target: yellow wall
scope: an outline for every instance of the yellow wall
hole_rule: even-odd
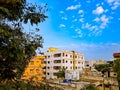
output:
[[[21,79],[25,80],[29,80],[27,81],[32,80],[36,82],[41,82],[42,80],[42,78],[43,74],[42,69],[44,66],[43,62],[44,58],[44,56],[34,56],[30,61],[23,74],[21,78]]]

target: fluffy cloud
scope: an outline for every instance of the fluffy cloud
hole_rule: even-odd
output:
[[[103,13],[104,11],[104,10],[102,6],[100,6],[95,9],[97,10],[93,10],[93,14],[98,14],[98,15]]]
[[[107,2],[111,7],[112,10],[116,10],[120,5],[120,0],[107,0]]]
[[[113,10],[117,9],[120,5],[120,1],[116,1],[112,4],[114,5],[110,8]]]
[[[79,20],[80,22],[84,22],[84,18],[80,18]]]
[[[80,13],[80,17],[84,17],[84,11],[83,10],[79,10],[78,13],[79,15]]]
[[[98,26],[89,24],[90,23],[85,23],[87,24],[82,24],[82,27],[83,29],[87,29],[91,31],[98,30]]]
[[[67,27],[63,24],[60,24],[59,27],[62,28]]]
[[[79,10],[78,13],[79,14],[83,14],[84,11],[83,10]]]
[[[109,18],[106,17],[106,15],[102,15],[100,19],[102,22],[100,26],[100,28],[104,29],[109,22]]]
[[[108,3],[110,3],[114,2],[114,0],[107,0]]]
[[[99,19],[98,17],[93,20],[93,21],[98,22],[100,21],[100,17]]]
[[[80,8],[82,6],[79,4],[75,5],[73,5],[66,8],[66,10],[74,10]]]
[[[82,30],[81,30],[77,28],[76,30],[75,28],[75,30],[79,36],[80,37],[84,36],[83,35]]]
[[[100,18],[98,17],[93,20],[94,21],[98,23],[100,23],[100,24],[99,28],[102,29],[104,29],[107,25],[109,23],[110,17],[105,16],[107,15],[102,15]]]

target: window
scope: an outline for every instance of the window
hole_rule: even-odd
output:
[[[50,56],[47,57],[50,58]]]
[[[69,62],[72,63],[72,61]]]
[[[67,60],[66,63],[68,62]]]
[[[54,76],[57,76],[57,73],[53,73]]]
[[[43,72],[44,76],[46,73],[47,72]]]
[[[49,73],[46,74],[49,75]]]
[[[66,53],[66,58],[68,56]]]
[[[61,63],[61,60],[54,60],[54,63]]]
[[[48,56],[45,56],[45,60],[47,57]]]
[[[47,68],[50,69],[50,67]]]
[[[46,64],[46,61],[44,61],[44,64]]]
[[[47,62],[50,63],[50,61]]]
[[[60,66],[55,66],[53,68],[56,70],[58,70],[62,67]]]
[[[59,54],[54,54],[54,57],[61,57],[61,53],[57,53]]]

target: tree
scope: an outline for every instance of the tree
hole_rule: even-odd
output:
[[[26,0],[0,0],[0,38],[0,79],[1,81],[6,80],[8,81],[16,78],[20,78],[21,75],[24,69],[28,63],[31,57],[35,55],[36,54],[35,51],[38,47],[42,47],[43,39],[39,34],[33,33],[34,31],[30,32],[32,33],[27,33],[23,32],[24,29],[22,25],[23,23],[26,24],[30,22],[31,25],[35,24],[36,25],[39,23],[43,22],[48,17],[44,14],[47,10],[46,6],[47,5],[43,6],[34,5],[26,3]],[[40,29],[36,28],[37,31]]]
[[[115,60],[114,59],[114,64],[113,68],[114,70],[117,74],[117,79],[119,87],[119,90],[120,90],[120,58],[119,58]]]
[[[61,68],[57,74],[56,74],[58,78],[65,78],[65,69],[63,68]]]
[[[107,69],[111,67],[111,64],[98,64],[100,65],[95,65],[95,69],[99,70],[97,71],[102,71],[103,69]]]

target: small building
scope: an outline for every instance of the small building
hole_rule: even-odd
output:
[[[26,68],[25,69],[25,70],[22,75],[21,79],[25,80],[26,81],[30,81],[31,80],[37,82],[41,82],[43,77],[43,72],[42,68],[44,67],[43,60],[44,60],[44,56],[34,56],[30,61]]]
[[[116,53],[113,53],[114,60],[118,59],[119,58],[120,60],[120,52]]]

